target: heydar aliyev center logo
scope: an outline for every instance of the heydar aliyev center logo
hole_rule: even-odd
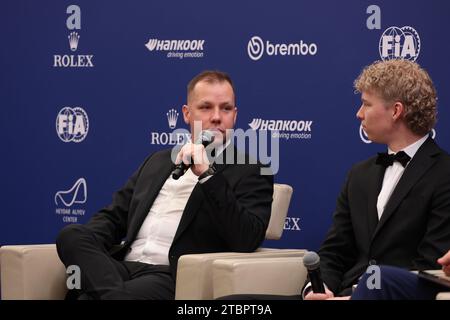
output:
[[[84,204],[87,200],[87,186],[85,178],[79,178],[71,188],[67,190],[63,190],[56,192],[54,199],[56,205],[60,205],[60,203],[64,204],[67,207],[71,207],[74,203],[80,204]]]

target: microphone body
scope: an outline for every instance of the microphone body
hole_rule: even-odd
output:
[[[197,141],[196,140],[196,144],[202,144],[205,148],[214,141],[214,135],[211,131],[205,130],[203,131],[202,131]],[[183,175],[184,175],[191,165],[192,164],[186,164],[182,162],[176,166],[172,173],[172,178],[176,180],[177,180]]]
[[[183,162],[180,163],[180,164],[176,166],[172,173],[172,178],[176,180],[178,180],[187,170],[190,166],[191,165],[187,165]]]
[[[303,263],[306,268],[308,272],[308,276],[311,283],[312,291],[315,293],[325,293],[325,289],[320,269],[320,258],[318,254],[312,251],[308,251],[303,258]]]

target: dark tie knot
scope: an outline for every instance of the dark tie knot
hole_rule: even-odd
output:
[[[376,164],[383,165],[381,166],[387,167],[392,165],[394,161],[397,161],[401,163],[403,167],[406,167],[407,163],[412,159],[403,151],[399,151],[398,153],[394,154],[382,153],[378,153],[378,158],[377,156]]]

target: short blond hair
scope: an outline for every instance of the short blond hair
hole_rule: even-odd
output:
[[[398,101],[404,105],[405,109],[405,113],[404,117],[406,124],[411,131],[419,135],[424,135],[430,132],[437,120],[437,99],[436,90],[428,73],[416,63],[408,60],[391,60],[387,61],[377,61],[366,67],[354,82],[354,86],[357,92],[372,91],[378,94],[387,102],[392,103]]]
[[[231,78],[227,73],[217,70],[206,70],[197,75],[188,83],[187,88],[187,94],[188,100],[195,87],[195,85],[199,82],[203,81],[211,84],[216,83],[228,82],[231,86],[233,91],[233,95],[235,96],[235,90],[233,82]]]

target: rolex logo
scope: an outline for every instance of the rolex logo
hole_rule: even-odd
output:
[[[71,32],[68,37],[69,41],[70,48],[72,51],[76,51],[78,46],[80,36],[79,36],[77,32]]]
[[[179,115],[177,111],[174,109],[170,109],[168,113],[167,114],[168,123],[170,128],[173,129],[176,127],[177,121]]]
[[[67,38],[69,43],[70,52],[74,53],[78,50],[80,35],[79,33],[81,29],[81,8],[77,5],[69,5],[66,10],[66,12],[68,15],[66,21],[66,26],[69,31]],[[94,54],[53,54],[53,67],[64,68],[75,68],[94,67]],[[86,51],[84,47],[83,51]]]

